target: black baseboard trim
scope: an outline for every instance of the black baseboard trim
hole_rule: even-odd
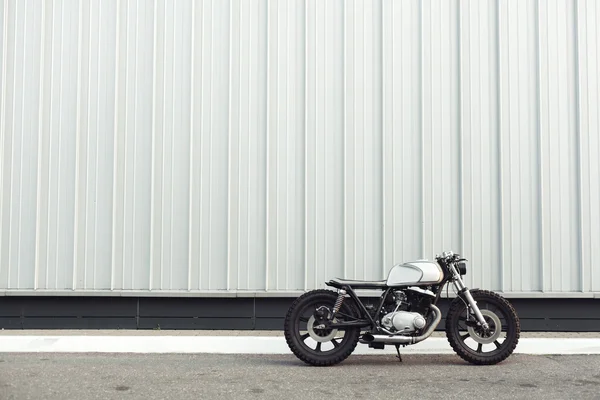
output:
[[[101,297],[5,296],[0,298],[0,329],[122,329],[203,330],[283,330],[283,319],[294,298],[213,298]],[[590,299],[517,299],[509,299],[520,316],[522,331],[589,332],[600,332],[600,300]],[[442,299],[438,305],[445,316],[450,300]],[[442,330],[446,321],[442,320],[437,330]]]

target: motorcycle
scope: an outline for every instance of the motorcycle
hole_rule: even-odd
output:
[[[492,291],[466,288],[462,277],[467,273],[466,259],[450,251],[436,257],[436,262],[422,260],[396,265],[390,270],[386,280],[378,281],[351,280],[335,278],[325,283],[338,291],[322,289],[310,291],[297,298],[290,307],[285,317],[284,334],[290,350],[301,360],[308,364],[316,366],[328,366],[340,363],[352,353],[359,342],[375,349],[382,349],[387,345],[394,345],[401,362],[400,347],[416,344],[428,338],[438,326],[442,318],[441,310],[436,306],[446,285],[454,285],[457,296],[451,303],[446,315],[445,328],[446,337],[454,351],[467,362],[479,365],[491,365],[499,363],[511,355],[516,347],[520,336],[520,322],[514,308],[505,298]],[[359,289],[382,290],[382,294],[377,305],[363,302],[355,292]]]

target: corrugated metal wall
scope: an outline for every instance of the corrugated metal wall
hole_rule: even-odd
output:
[[[600,3],[594,0],[379,0],[340,0],[68,1],[0,0],[1,85],[0,114],[0,288],[11,290],[161,290],[165,291],[248,290],[286,291],[316,287],[332,276],[379,280],[395,262],[432,256],[448,248],[463,253],[472,261],[468,284],[513,293],[600,292],[600,273],[593,263],[600,258],[600,64]]]

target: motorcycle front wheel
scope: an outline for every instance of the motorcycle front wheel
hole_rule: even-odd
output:
[[[456,298],[452,303],[446,318],[446,335],[451,346],[461,358],[473,364],[482,365],[490,365],[499,363],[512,354],[517,345],[520,335],[520,323],[517,315],[511,304],[501,296],[493,292],[484,290],[473,290],[471,293],[490,329],[486,332],[474,322],[475,318],[469,306],[460,298]]]
[[[287,344],[293,353],[301,360],[308,364],[316,366],[329,366],[339,363],[344,360],[355,350],[360,334],[360,328],[336,329],[323,329],[318,321],[318,315],[331,315],[338,295],[330,290],[315,290],[304,294],[294,301],[287,313],[284,324],[284,332]],[[351,299],[346,298],[337,314],[333,316],[333,321],[349,320],[355,318],[359,315]]]

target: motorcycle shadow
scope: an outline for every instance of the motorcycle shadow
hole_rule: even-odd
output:
[[[412,354],[402,356],[402,362],[399,362],[397,356],[387,355],[363,355],[351,356],[339,364],[332,366],[333,367],[356,366],[389,366],[396,365],[397,367],[422,366],[438,366],[442,365],[453,366],[463,366],[468,367],[472,365],[465,362],[457,356],[453,355],[418,355]],[[286,367],[314,367],[303,362],[292,355],[276,359],[267,358],[263,358],[261,363]]]

